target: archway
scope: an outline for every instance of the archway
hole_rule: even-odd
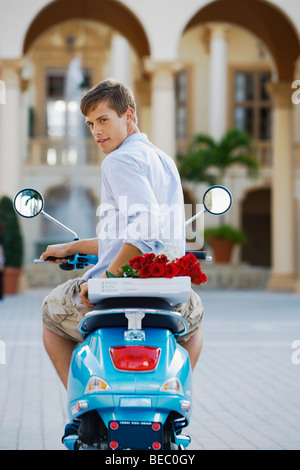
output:
[[[49,3],[46,7],[42,9],[32,22],[25,36],[23,48],[23,53],[26,54],[34,40],[46,29],[58,23],[74,19],[99,21],[114,28],[130,42],[136,51],[140,58],[150,55],[150,45],[144,29],[140,22],[128,8],[118,2],[111,0],[108,2],[105,0],[60,0],[59,2],[55,1]]]
[[[96,236],[96,231],[95,229],[97,221],[96,215],[97,201],[91,191],[85,187],[81,186],[74,186],[69,183],[64,185],[59,185],[49,188],[45,193],[45,208],[48,213],[61,222],[76,232],[80,238],[92,238]],[[59,241],[71,241],[72,235],[43,218],[42,220],[42,236],[45,241],[53,243]]]
[[[295,63],[300,53],[300,47],[299,38],[291,22],[279,8],[267,2],[260,0],[217,0],[206,5],[193,16],[185,27],[185,31],[196,25],[207,22],[224,22],[236,24],[249,30],[263,41],[268,48],[274,60],[277,71],[277,79],[281,81],[289,80],[293,79]]]

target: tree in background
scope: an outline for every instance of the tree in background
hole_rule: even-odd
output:
[[[0,220],[3,224],[3,246],[5,257],[5,266],[12,267],[21,267],[23,263],[23,239],[17,214],[15,212],[13,206],[12,200],[7,196],[3,196],[0,200]]]
[[[234,128],[228,131],[218,142],[208,135],[203,134],[199,134],[194,137],[188,149],[186,155],[178,155],[178,165],[180,174],[182,179],[197,182],[206,182],[210,185],[217,184],[222,184],[226,170],[233,165],[240,165],[248,169],[250,176],[255,176],[259,167],[259,161],[254,157],[253,144],[253,139],[245,131]]]

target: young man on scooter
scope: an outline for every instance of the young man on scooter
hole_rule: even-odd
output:
[[[78,342],[83,341],[77,326],[84,315],[93,308],[88,297],[87,279],[94,277],[106,277],[107,270],[116,275],[121,272],[121,268],[137,255],[148,253],[165,253],[169,259],[185,255],[184,203],[179,175],[174,161],[149,142],[146,135],[141,133],[137,125],[136,106],[132,93],[126,86],[113,80],[106,80],[95,86],[82,98],[81,109],[96,143],[106,155],[101,167],[102,175],[100,223],[101,227],[98,237],[94,239],[80,240],[58,245],[49,245],[40,258],[45,260],[49,256],[61,258],[55,262],[64,262],[65,257],[79,252],[99,256],[99,262],[81,278],[71,280],[53,290],[45,299],[43,305],[43,337],[45,347],[65,387],[67,387],[68,372],[72,353]],[[181,305],[176,309],[187,319],[190,329],[180,342],[189,354],[192,368],[194,368],[202,348],[202,332],[201,323],[203,312],[201,301],[197,294],[192,290],[189,302]],[[163,223],[158,207],[180,207],[179,211]],[[150,235],[143,222],[151,219],[152,223]],[[179,237],[168,225],[176,226],[180,223]],[[138,236],[131,236],[137,226],[141,227]],[[120,206],[125,197],[127,205],[126,211]],[[144,214],[140,211],[139,207],[144,207]]]

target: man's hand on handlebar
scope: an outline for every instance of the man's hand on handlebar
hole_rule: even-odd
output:
[[[66,243],[62,244],[59,244],[49,245],[44,253],[41,254],[40,259],[52,263],[60,263],[65,262],[69,259],[67,257],[73,254],[70,249],[70,243]]]

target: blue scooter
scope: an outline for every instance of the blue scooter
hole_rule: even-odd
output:
[[[68,410],[70,421],[78,419],[80,423],[77,433],[66,436],[63,441],[69,450],[173,450],[187,448],[191,438],[181,432],[189,425],[192,408],[192,374],[187,351],[177,343],[177,338],[188,331],[187,321],[171,306],[179,301],[187,302],[191,286],[189,277],[163,279],[157,294],[148,288],[149,284],[138,285],[138,294],[131,294],[132,284],[119,295],[113,294],[117,282],[123,282],[125,278],[90,280],[88,285],[96,307],[84,317],[78,327],[84,339],[73,352],[68,379]],[[44,212],[42,195],[34,189],[28,188],[18,192],[14,200],[15,211],[24,217],[33,217],[41,213],[47,218],[73,234],[77,238],[77,234]],[[232,200],[230,192],[221,186],[213,186],[206,191],[203,198],[204,209],[185,223],[190,223],[206,211],[216,215],[228,211]],[[97,257],[77,253],[59,266],[63,269],[78,269],[97,262]],[[193,252],[199,259],[206,259],[206,252]],[[142,279],[127,279],[131,283],[138,282]],[[171,287],[171,281],[176,284]]]

